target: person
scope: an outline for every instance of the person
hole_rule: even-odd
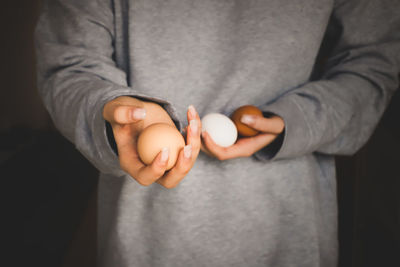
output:
[[[335,266],[337,262],[337,214],[334,155],[354,153],[367,141],[397,86],[400,61],[400,2],[395,0],[360,0],[252,1],[226,0],[181,1],[169,0],[46,0],[35,32],[38,63],[38,86],[44,102],[58,129],[100,170],[98,206],[98,266]],[[238,107],[247,104],[255,105],[263,111],[264,117],[258,118],[247,116],[244,123],[263,132],[255,137],[240,139],[228,149],[217,146],[206,132],[202,134],[201,117],[212,111],[230,115]],[[164,171],[169,151],[163,148],[152,164],[145,165],[137,158],[136,141],[138,134],[148,125],[160,121],[172,124],[186,134],[186,142],[173,169]]]

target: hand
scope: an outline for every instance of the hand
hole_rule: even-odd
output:
[[[242,157],[248,157],[271,143],[284,130],[285,126],[283,119],[278,116],[267,118],[259,116],[248,115],[244,115],[241,120],[241,122],[256,130],[258,130],[260,133],[253,137],[243,137],[238,139],[236,143],[228,147],[223,147],[219,146],[215,143],[207,132],[202,132],[202,143],[201,150],[211,156],[213,156],[220,160],[224,160]]]
[[[104,106],[103,113],[103,117],[111,124],[118,151],[119,159],[121,168],[135,179],[141,185],[147,186],[156,182],[167,188],[172,188],[176,186],[192,168],[200,150],[200,140],[201,124],[199,116],[193,107],[188,108],[187,118],[190,123],[186,141],[187,145],[180,151],[176,164],[170,171],[166,172],[166,168],[168,160],[168,151],[160,152],[150,165],[145,165],[140,159],[136,149],[137,143],[137,138],[141,131],[151,124],[161,122],[175,126],[172,120],[164,109],[156,103],[141,101],[135,98],[122,96],[115,99],[109,102]]]

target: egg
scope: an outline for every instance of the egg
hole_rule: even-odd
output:
[[[185,141],[182,135],[176,128],[176,127],[169,124],[163,123],[155,123],[145,128],[140,134],[137,141],[137,149],[139,156],[143,163],[147,165],[151,164],[160,151],[165,147],[169,148],[169,157],[167,165],[167,170],[171,169],[175,164],[177,160],[180,151],[185,145]]]
[[[228,117],[222,114],[218,113],[210,113],[203,117],[201,121],[202,125],[202,130],[207,132],[215,143],[220,146],[224,147],[228,147],[232,145],[236,142],[237,136],[238,135],[236,127],[232,120]]]
[[[246,114],[247,115],[261,116],[262,118],[263,114],[262,111],[256,107],[251,105],[244,105],[246,106],[242,106],[235,110],[231,116],[231,118],[236,126],[238,131],[239,135],[246,137],[256,136],[260,132],[242,123],[241,120],[242,116]]]

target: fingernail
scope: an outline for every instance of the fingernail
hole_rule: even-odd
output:
[[[192,151],[192,145],[190,144],[184,147],[184,157],[188,159],[191,157]]]
[[[197,114],[197,112],[193,105],[190,105],[188,108],[189,112],[192,117],[195,117]]]
[[[136,108],[132,110],[131,114],[133,119],[139,120],[140,119],[144,119],[146,115],[146,110],[142,108]]]
[[[162,150],[161,157],[161,162],[164,163],[168,160],[169,154],[169,149],[168,147],[164,147]]]
[[[197,134],[198,130],[198,121],[196,120],[190,120],[189,124],[191,132],[194,134]]]
[[[241,118],[241,122],[247,124],[255,123],[253,122],[255,121],[253,116],[249,115],[243,115]]]

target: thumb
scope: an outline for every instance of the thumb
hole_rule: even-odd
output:
[[[273,116],[269,118],[266,118],[261,116],[247,115],[248,114],[241,116],[241,122],[247,125],[256,130],[266,133],[276,134],[280,134],[284,129],[285,128],[285,124],[282,118],[278,116]]]
[[[112,107],[104,112],[104,115],[105,119],[111,123],[123,124],[127,124],[136,122],[144,119],[146,115],[146,111],[144,108],[132,106],[117,105],[113,107]]]

